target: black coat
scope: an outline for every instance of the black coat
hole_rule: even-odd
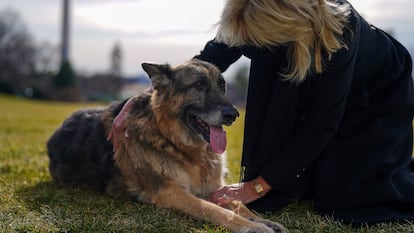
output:
[[[349,19],[349,28],[343,37],[349,48],[339,50],[327,64],[322,75],[310,75],[299,85],[283,80],[280,74],[287,65],[287,47],[280,46],[269,49],[253,47],[229,47],[211,40],[196,58],[211,62],[216,65],[223,71],[231,64],[243,55],[251,59],[251,63],[246,112],[242,163],[246,169],[245,180],[251,180],[261,175],[273,188],[266,196],[251,204],[251,207],[259,211],[275,211],[286,205],[293,197],[312,197],[317,210],[341,220],[353,223],[387,221],[403,219],[414,219],[414,165],[412,161],[414,96],[412,74],[412,60],[406,49],[397,41],[381,30],[367,23],[354,9]]]

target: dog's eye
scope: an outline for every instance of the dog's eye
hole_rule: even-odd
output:
[[[201,81],[199,81],[194,84],[194,88],[198,91],[200,91],[204,90],[205,86],[205,82]]]
[[[218,81],[219,88],[220,87],[221,88],[224,93],[225,91],[225,86],[226,88],[225,81],[221,79]]]

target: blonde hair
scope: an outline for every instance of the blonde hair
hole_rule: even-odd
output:
[[[269,47],[277,45],[288,45],[288,55],[290,59],[285,71],[282,75],[287,79],[298,83],[304,80],[309,72],[323,73],[323,66],[322,51],[326,51],[328,61],[332,58],[332,54],[338,50],[347,46],[341,39],[348,21],[347,18],[350,13],[350,6],[347,4],[340,5],[334,0],[227,0],[218,25],[216,40],[231,46],[238,46],[249,45],[261,47]]]

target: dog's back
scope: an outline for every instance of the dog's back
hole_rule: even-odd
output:
[[[107,129],[102,120],[102,116],[105,111],[110,111],[114,117],[120,110],[124,102],[114,104],[108,108],[84,109],[74,113],[64,121],[60,128],[56,130],[47,143],[48,154],[50,159],[49,168],[52,176],[55,181],[62,185],[77,185],[91,187],[96,189],[103,190],[114,175],[116,171],[113,158],[113,146],[106,138]]]

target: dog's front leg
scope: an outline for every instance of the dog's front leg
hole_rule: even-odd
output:
[[[288,232],[281,224],[265,219],[249,210],[241,201],[234,200],[226,205],[225,204],[225,208],[229,209],[242,216],[253,221],[263,223],[274,230],[276,232],[278,232],[283,233]]]
[[[205,200],[196,197],[188,191],[177,185],[172,184],[160,190],[156,195],[152,197],[152,201],[158,206],[166,208],[172,208],[197,218],[211,222],[215,224],[222,225],[238,233],[273,233],[276,231],[262,223],[248,220],[248,219],[241,216],[230,210],[221,207]]]

